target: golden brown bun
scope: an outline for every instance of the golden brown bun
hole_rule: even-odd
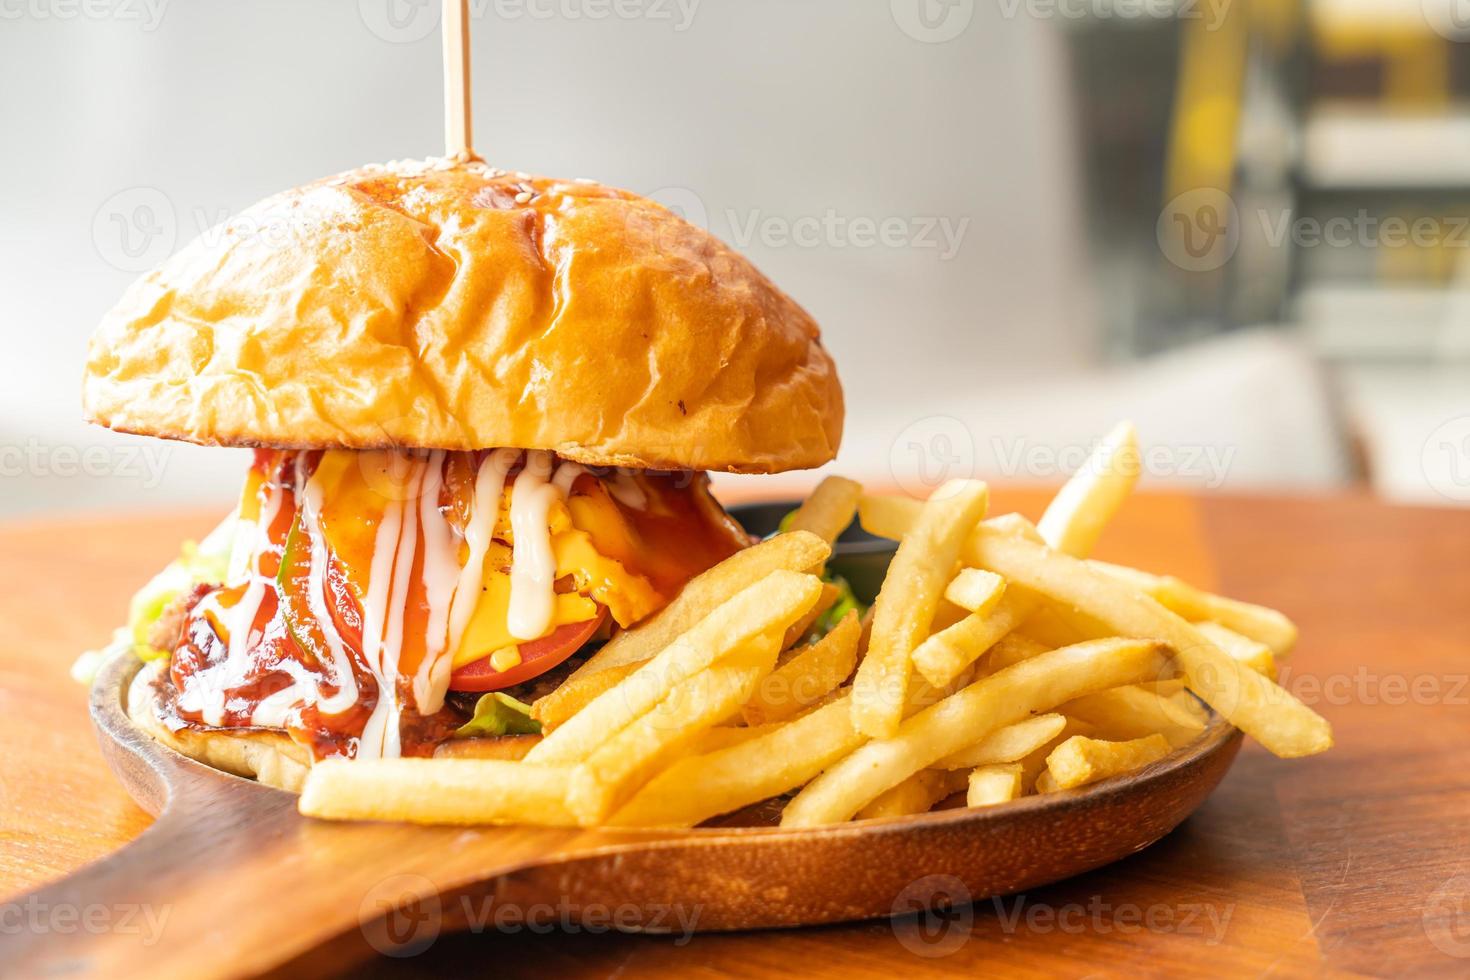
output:
[[[296,793],[300,792],[311,764],[309,753],[283,731],[262,729],[231,731],[216,729],[204,731],[185,727],[174,731],[163,720],[168,716],[164,686],[170,684],[164,660],[149,662],[137,673],[129,688],[127,703],[129,717],[145,732],[182,754],[217,769],[257,780],[263,784]]]
[[[818,466],[834,457],[841,435],[844,402],[835,369],[811,317],[736,252],[653,201],[596,184],[508,174],[483,166],[430,161],[363,168],[269,198],[199,239],[134,284],[102,322],[90,343],[83,402],[90,419],[115,429],[215,445],[303,448],[538,448],[589,464],[763,472]]]

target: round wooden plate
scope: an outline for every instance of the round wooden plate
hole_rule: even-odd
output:
[[[297,814],[294,796],[196,763],[149,737],[127,718],[125,698],[140,662],[126,655],[109,660],[94,683],[90,707],[104,755],[133,798],[159,819],[140,838],[117,853],[17,902],[136,909],[139,929],[0,935],[0,960],[22,975],[64,973],[198,977],[246,975],[331,962],[371,949],[396,955],[413,952],[452,930],[489,931],[530,920],[649,931],[726,930],[807,925],[898,915],[1032,888],[1108,864],[1158,841],[1197,808],[1225,775],[1240,746],[1241,733],[1217,718],[1193,744],[1137,772],[1080,789],[977,810],[962,809],[795,831],[771,827],[708,827],[685,831],[488,827],[475,829],[313,821]],[[852,547],[850,575],[862,577],[864,560],[886,563],[887,555]]]

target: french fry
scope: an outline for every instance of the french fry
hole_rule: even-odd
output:
[[[1298,757],[1324,751],[1332,745],[1331,725],[1291,694],[1227,654],[1186,621],[1131,586],[1097,571],[1083,562],[1020,538],[977,527],[963,547],[965,561],[997,572],[1011,581],[1044,593],[1107,624],[1117,635],[1157,639],[1173,648],[1191,689],[1231,722],[1280,757]]]
[[[1055,605],[1038,602],[1038,609],[1015,631],[1018,635],[1051,649],[1072,645],[1095,637],[1077,629],[1072,623],[1061,615]]]
[[[815,576],[779,569],[730,597],[614,688],[610,688],[552,732],[526,756],[526,761],[544,765],[579,763],[663,700],[675,685],[702,672],[718,660],[757,637],[784,630],[816,602],[822,585]]]
[[[621,809],[615,812],[608,823],[618,826],[691,827],[708,819],[782,794],[804,784],[861,745],[867,739],[853,727],[849,696],[844,696],[760,736],[709,754],[682,758],[651,780]]]
[[[851,480],[836,476],[828,476],[822,480],[790,518],[789,531],[805,530],[816,535],[831,546],[840,535],[853,521],[862,492],[861,485]]]
[[[1046,772],[1038,782],[1038,792],[1049,792],[1073,788],[1143,767],[1169,754],[1172,748],[1162,735],[1154,734],[1143,738],[1122,742],[1098,740],[1079,735],[1067,739],[1048,756]]]
[[[573,684],[570,680],[533,703],[530,715],[542,725],[543,733],[548,733],[571,717],[604,692],[613,688],[642,666],[642,662],[633,662],[609,667],[591,674],[584,675],[579,683]]]
[[[963,772],[951,772],[935,769],[921,770],[879,796],[857,813],[856,819],[870,819],[908,815],[928,812],[939,802],[967,787],[968,775]]]
[[[1016,628],[1033,613],[1035,600],[1032,595],[1009,589],[990,612],[971,614],[953,625],[932,634],[915,649],[912,657],[914,666],[931,685],[943,686],[961,670],[976,661],[993,645]]]
[[[848,613],[824,638],[800,650],[772,673],[762,679],[753,696],[742,709],[742,715],[748,726],[784,720],[838,688],[851,675],[856,663],[860,626],[856,611]]]
[[[576,822],[564,804],[571,770],[502,760],[439,758],[389,758],[366,760],[327,759],[311,768],[297,806],[303,815],[325,819],[400,821],[421,824],[532,824],[573,827]]]
[[[1091,553],[1102,533],[1134,488],[1141,472],[1141,462],[1135,429],[1131,423],[1122,422],[1099,443],[1083,466],[1063,487],[1048,506],[1037,526],[1043,540],[1055,550],[1078,557],[1086,557]]]
[[[586,697],[581,689],[595,685],[591,678],[608,668],[647,662],[736,593],[762,580],[775,571],[803,572],[822,564],[830,554],[830,546],[811,532],[797,531],[776,536],[741,551],[690,580],[668,606],[635,627],[617,634],[553,692],[535,703],[532,714],[548,728],[556,728],[597,696]]]
[[[1196,739],[1206,726],[1204,720],[1173,701],[1171,697],[1161,696],[1137,684],[1094,693],[1067,703],[1060,708],[1062,713],[1089,723],[1109,739],[1132,740],[1155,734],[1163,735],[1174,748],[1184,745]]]
[[[754,726],[742,725],[723,725],[711,728],[699,734],[691,744],[690,751],[691,755],[700,755],[718,751],[771,733],[780,726],[775,723]]]
[[[855,727],[873,737],[888,737],[896,732],[902,720],[911,666],[911,655],[930,629],[945,584],[951,577],[960,545],[969,531],[983,517],[989,496],[985,484],[974,481],[953,481],[942,486],[925,505],[914,528],[900,543],[874,605],[874,619],[868,649],[855,676],[852,699]]]
[[[1227,653],[1253,670],[1274,681],[1278,677],[1274,653],[1266,643],[1252,639],[1214,622],[1201,622],[1195,624],[1196,629]]]
[[[1287,656],[1296,645],[1298,634],[1297,627],[1287,616],[1274,609],[1205,592],[1171,576],[1157,576],[1135,569],[1098,561],[1088,561],[1089,566],[1148,595],[1166,608],[1187,620],[1215,622],[1237,633],[1267,645],[1276,656]]]
[[[969,568],[961,570],[945,589],[944,598],[972,614],[987,614],[999,603],[1005,591],[1005,580],[993,573]]]
[[[1067,717],[1065,726],[1061,732],[1051,740],[1022,759],[1019,764],[1022,770],[1022,795],[1036,791],[1037,781],[1046,769],[1048,755],[1068,739],[1077,735],[1095,738],[1098,734],[1095,728],[1089,724],[1073,717]]]
[[[781,645],[783,650],[798,643],[810,633],[816,621],[834,605],[840,594],[840,590],[835,584],[823,583],[820,596],[815,604],[797,622],[787,629]]]
[[[761,678],[773,668],[779,645],[779,634],[751,639],[721,661],[675,685],[656,706],[610,738],[573,770],[567,790],[566,807],[584,825],[596,824],[629,799],[638,788],[702,733],[736,711],[749,697]]]
[[[1019,632],[1012,632],[1004,637],[991,647],[988,653],[985,666],[989,672],[994,672],[1024,660],[1034,657],[1057,647],[1039,642]]]
[[[992,732],[977,743],[941,759],[934,764],[934,768],[958,770],[1015,762],[1024,758],[1061,734],[1066,727],[1066,719],[1061,713],[1048,713],[1018,722]]]
[[[906,497],[879,495],[864,495],[859,502],[859,522],[863,529],[874,536],[897,541],[913,529],[924,507],[924,501]],[[1007,513],[984,519],[982,525],[1006,533],[1021,534],[1041,544],[1042,540],[1034,524],[1018,513]]]
[[[1165,676],[1169,669],[1165,650],[1156,643],[1133,640],[1107,640],[1051,651],[981,679],[953,695],[905,720],[895,737],[868,742],[809,783],[784,810],[782,827],[813,826],[846,821],[872,800],[913,773],[976,742],[995,730],[1055,708],[1059,704],[1098,690]]]
[[[994,805],[1018,798],[1022,791],[1023,770],[1019,763],[980,766],[971,771],[967,778],[966,806],[973,808]]]

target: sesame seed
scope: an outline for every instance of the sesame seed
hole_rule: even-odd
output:
[[[517,204],[528,204],[532,198],[532,194],[528,192],[521,192],[516,195],[514,199]]]

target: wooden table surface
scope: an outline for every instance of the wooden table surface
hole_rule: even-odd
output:
[[[1166,975],[1470,975],[1470,511],[1396,509],[1357,495],[1293,499],[1140,495],[1111,529],[1098,554],[1283,608],[1299,622],[1304,637],[1284,680],[1334,723],[1338,745],[1324,756],[1287,763],[1249,744],[1215,796],[1174,834],[1123,863],[1025,895],[985,900],[945,916],[776,933],[647,937],[576,928],[443,937],[414,959],[364,963],[368,972],[440,977],[473,971],[501,976],[744,976],[794,972],[860,977],[962,973],[1011,976]],[[102,644],[123,616],[128,595],[175,553],[179,539],[205,532],[217,515],[189,514],[0,525],[0,930],[89,928],[123,928],[125,910],[40,910],[26,906],[24,892],[121,846],[150,823],[104,768],[85,714],[85,693],[66,676],[75,652]],[[1036,513],[1045,496],[1028,490],[1000,490],[993,508]],[[145,942],[150,922],[127,920]],[[555,908],[532,917],[554,924]]]

